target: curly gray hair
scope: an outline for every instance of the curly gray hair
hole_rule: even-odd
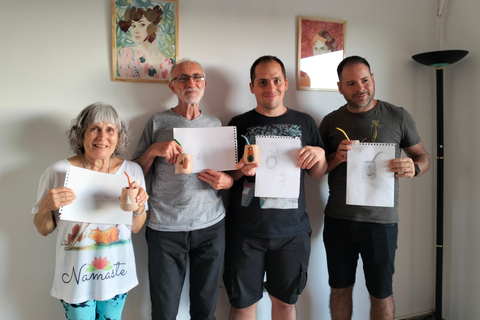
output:
[[[118,134],[118,142],[114,154],[118,155],[125,151],[131,139],[131,135],[125,122],[121,120],[116,110],[111,105],[100,102],[96,102],[84,108],[76,118],[72,120],[71,126],[67,132],[66,131],[69,142],[71,148],[75,154],[85,154],[84,143],[84,135],[85,131],[89,125],[101,122],[114,124],[117,128]]]

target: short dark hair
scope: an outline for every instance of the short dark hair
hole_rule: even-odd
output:
[[[283,76],[286,80],[286,74],[284,65],[282,61],[278,58],[274,56],[269,55],[265,55],[257,59],[252,65],[250,71],[250,77],[252,85],[254,84],[255,74],[255,70],[257,66],[261,63],[271,62],[274,61],[278,63],[281,67]]]
[[[343,71],[344,67],[351,65],[359,64],[363,64],[367,66],[371,75],[371,71],[370,66],[368,62],[365,58],[358,56],[350,56],[342,60],[341,62],[337,68],[337,73],[339,81],[341,81],[341,75]]]
[[[85,154],[84,144],[83,146],[84,138],[84,133],[89,125],[101,122],[114,124],[117,128],[118,136],[118,142],[114,154],[117,155],[125,151],[131,139],[131,135],[125,122],[121,120],[116,110],[111,105],[100,102],[97,102],[84,108],[76,118],[72,120],[71,126],[67,132],[67,135],[71,149],[76,154]]]

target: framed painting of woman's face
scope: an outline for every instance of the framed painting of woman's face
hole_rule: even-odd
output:
[[[338,79],[336,72],[337,65],[345,58],[346,21],[300,16],[298,27],[297,64],[297,90],[338,91],[337,83]]]
[[[117,81],[158,82],[168,83],[171,66],[178,58],[178,0],[112,0],[112,80]]]

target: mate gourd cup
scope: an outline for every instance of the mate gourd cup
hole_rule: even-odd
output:
[[[243,157],[245,164],[256,164],[260,162],[260,154],[258,145],[251,145],[248,140],[246,136],[242,135],[243,138],[245,138],[247,145],[245,145]]]
[[[136,201],[136,197],[139,191],[139,189],[135,189],[127,187],[123,187],[121,192],[120,201],[120,206],[123,211],[134,211],[138,210],[139,207],[137,202]]]
[[[192,162],[193,158],[192,154],[179,154],[175,166],[175,173],[178,174],[191,174],[192,170]]]

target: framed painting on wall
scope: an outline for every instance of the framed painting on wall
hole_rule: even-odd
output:
[[[297,59],[297,90],[338,91],[337,83],[338,79],[336,69],[339,63],[345,58],[346,20],[337,20],[299,16],[298,32]]]
[[[114,81],[159,82],[167,83],[171,66],[178,58],[178,0],[112,0],[112,77]]]

